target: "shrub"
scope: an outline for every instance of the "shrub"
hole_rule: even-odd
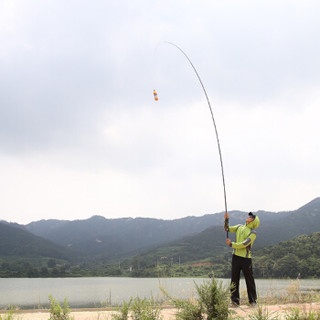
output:
[[[50,304],[50,319],[48,320],[73,320],[73,318],[69,315],[70,313],[70,311],[66,297],[62,306],[62,308],[59,303],[60,302],[56,302],[55,298],[53,298],[50,294],[49,298]]]
[[[153,299],[149,300],[145,299],[140,299],[138,296],[133,302],[131,308],[132,312],[131,316],[133,320],[159,320],[161,319],[160,312],[161,311],[159,306],[157,305]]]
[[[230,287],[223,287],[222,282],[217,283],[212,273],[211,278],[199,286],[195,284],[198,295],[199,296],[197,300],[191,300],[179,299],[169,296],[167,292],[162,288],[162,292],[174,303],[179,310],[177,314],[177,319],[186,320],[201,320],[204,318],[208,320],[225,320],[229,318],[230,314],[229,308],[230,296]]]
[[[129,313],[131,310],[131,320],[161,320],[162,318],[160,315],[161,310],[159,305],[152,299],[149,300],[145,299],[141,299],[139,297],[130,300],[129,303],[124,302],[121,308],[117,310],[121,313],[112,315],[112,320],[128,320]]]
[[[128,316],[130,307],[132,300],[130,300],[129,303],[123,302],[123,303],[122,307],[117,309],[117,311],[121,314],[115,314],[111,316],[112,320],[128,320]]]

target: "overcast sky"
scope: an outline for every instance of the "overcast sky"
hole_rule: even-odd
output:
[[[228,210],[265,211],[295,210],[320,195],[320,40],[320,1],[296,0],[225,1],[219,0],[160,0],[96,1],[70,0],[0,0],[0,219],[22,223],[43,219],[85,219],[97,214],[107,218],[144,217],[171,219],[193,215],[197,216],[224,211],[223,189],[217,144],[209,109],[203,91],[188,61],[179,50],[165,41],[173,42],[184,50],[198,70],[210,98],[220,138],[226,183]],[[153,101],[153,89],[158,90],[159,102]]]

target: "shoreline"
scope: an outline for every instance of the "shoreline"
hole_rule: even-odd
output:
[[[320,302],[310,302],[306,303],[288,303],[272,304],[268,305],[262,304],[261,307],[263,311],[273,315],[273,316],[278,315],[279,319],[284,319],[284,315],[289,311],[293,309],[299,309],[303,312],[315,311],[320,313]],[[80,308],[70,309],[70,316],[75,320],[111,320],[111,316],[117,312],[114,308]],[[17,310],[13,311],[14,319],[19,320],[48,320],[50,317],[50,309],[33,309],[31,310]],[[237,317],[241,317],[245,319],[257,311],[259,307],[255,307],[255,308],[246,305],[235,308],[230,308],[233,314],[232,318],[236,319]],[[177,309],[171,306],[163,306],[161,309],[161,315],[163,316],[163,320],[175,320]],[[9,311],[4,310],[0,310],[0,314],[4,314]]]

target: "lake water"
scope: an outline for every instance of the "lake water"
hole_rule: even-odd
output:
[[[6,308],[9,305],[18,306],[21,308],[43,308],[48,306],[49,302],[48,298],[50,294],[58,301],[62,302],[66,297],[71,308],[82,307],[99,307],[120,304],[124,301],[129,301],[131,297],[152,298],[161,301],[164,297],[160,289],[160,285],[171,295],[175,297],[186,298],[196,296],[195,283],[201,284],[208,279],[176,278],[129,278],[107,277],[99,277],[97,278],[0,278],[0,309]],[[278,293],[288,290],[293,281],[287,280],[278,280],[256,279],[257,290],[260,298],[271,292]],[[300,291],[306,291],[311,290],[320,291],[320,280],[300,280]],[[230,283],[230,279],[216,279],[226,285]],[[245,289],[245,284],[242,279],[240,286]]]

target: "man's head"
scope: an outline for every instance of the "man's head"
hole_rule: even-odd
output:
[[[259,227],[260,223],[260,221],[257,215],[255,215],[251,212],[250,211],[246,220],[246,225],[250,228],[255,229]]]
[[[246,220],[247,225],[248,224],[253,221],[255,220],[256,216],[257,215],[255,215],[251,212],[250,211]]]

